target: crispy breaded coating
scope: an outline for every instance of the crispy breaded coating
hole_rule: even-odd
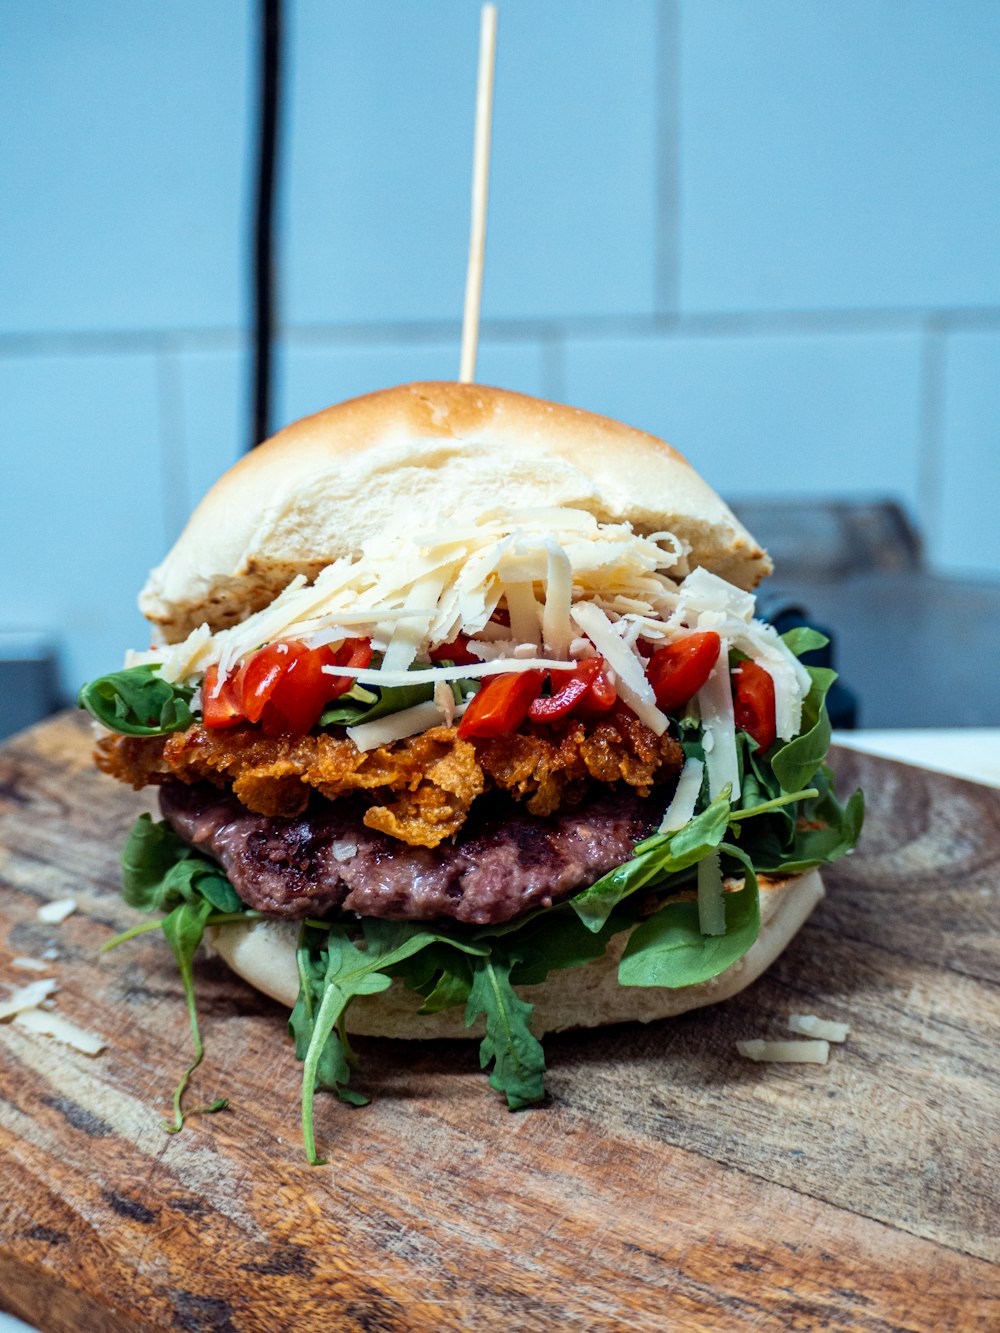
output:
[[[488,740],[467,741],[458,737],[457,729],[442,726],[364,753],[346,736],[316,733],[300,737],[266,737],[250,725],[215,731],[198,726],[166,737],[105,736],[97,745],[97,762],[103,771],[137,788],[174,776],[188,783],[205,780],[232,791],[247,809],[263,815],[292,817],[304,811],[314,790],[331,799],[354,793],[371,802],[363,823],[411,845],[434,847],[460,829],[476,796],[493,787],[524,801],[531,812],[542,817],[581,799],[590,782],[625,783],[647,796],[654,784],[678,773],[684,760],[680,745],[668,736],[658,737],[630,714],[622,710],[597,723],[573,719]]]

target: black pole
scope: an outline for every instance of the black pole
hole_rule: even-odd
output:
[[[254,380],[251,449],[270,435],[272,354],[275,326],[275,270],[273,250],[274,213],[274,193],[280,101],[281,35],[281,0],[260,0],[260,54],[258,100],[258,168],[255,221],[254,274]]]

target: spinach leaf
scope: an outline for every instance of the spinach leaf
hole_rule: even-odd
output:
[[[721,842],[720,849],[724,857],[736,858],[745,868],[745,881],[742,890],[725,893],[725,933],[721,935],[703,935],[699,928],[698,902],[671,902],[637,927],[630,936],[619,967],[618,980],[623,986],[657,986],[676,988],[699,983],[718,975],[744,955],[756,939],[760,929],[758,884],[752,865],[740,848]]]
[[[727,794],[723,793],[707,808],[676,833],[654,835],[638,845],[633,859],[611,871],[571,900],[573,908],[587,927],[594,933],[603,927],[614,907],[625,898],[643,888],[656,887],[670,876],[695,864],[720,843],[725,834],[731,811]]]
[[[800,658],[806,654],[820,649],[829,645],[829,638],[819,631],[808,626],[796,626],[781,635],[782,640],[794,655]]]
[[[324,710],[319,719],[318,726],[343,725],[354,725],[364,717],[368,709],[379,700],[378,692],[355,683],[350,689],[340,696],[328,707]]]
[[[530,1024],[533,1006],[516,994],[510,979],[514,958],[495,947],[488,956],[472,957],[472,984],[466,1010],[466,1025],[471,1026],[481,1014],[485,1016],[486,1034],[480,1045],[480,1065],[484,1069],[493,1064],[489,1079],[491,1086],[504,1093],[510,1110],[522,1109],[543,1099],[545,1095],[544,1080],[545,1061],[541,1044],[531,1031]]]
[[[771,766],[784,791],[794,791],[806,786],[827,755],[832,734],[831,726],[824,702],[828,691],[836,677],[836,672],[829,668],[806,667],[812,683],[803,705],[802,733],[786,744],[771,757]]]
[[[84,685],[78,693],[78,706],[85,709],[98,721],[110,729],[123,734],[140,736],[161,735],[188,728],[194,723],[195,717],[189,706],[193,689],[168,682],[156,675],[157,667],[150,663],[106,675]]]

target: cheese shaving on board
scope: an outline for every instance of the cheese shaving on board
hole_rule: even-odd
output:
[[[742,1057],[758,1062],[827,1064],[829,1055],[829,1043],[825,1040],[808,1040],[802,1041],[754,1039],[736,1042],[737,1051]]]
[[[107,1044],[98,1037],[70,1022],[58,1013],[34,1008],[18,1013],[14,1020],[16,1026],[37,1034],[51,1037],[83,1054],[93,1057],[103,1052]]]
[[[813,1015],[791,1014],[788,1021],[788,1026],[791,1031],[813,1038],[824,1039],[829,1042],[838,1043],[845,1042],[851,1031],[848,1024],[827,1020],[823,1020]]]
[[[34,1008],[54,993],[59,988],[55,978],[46,978],[26,985],[16,990],[5,1000],[0,1000],[0,1023],[26,1010]]]
[[[39,907],[36,913],[37,919],[48,924],[59,924],[77,910],[77,901],[71,897],[58,900],[53,900]]]

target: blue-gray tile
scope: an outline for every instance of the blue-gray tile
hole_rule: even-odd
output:
[[[150,567],[164,555],[165,541],[161,489],[161,453],[157,374],[153,357],[107,356],[5,358],[0,361],[0,419],[4,441],[4,482],[0,495],[0,629],[41,631],[59,647],[61,685],[68,697],[84,678],[119,667],[125,647],[147,645],[149,632],[134,603]]]
[[[253,366],[249,346],[206,350],[187,347],[170,355],[167,372],[171,397],[169,423],[171,428],[170,459],[167,470],[167,514],[172,540],[204,493],[245,452],[250,442],[251,402]]]
[[[997,515],[1000,492],[1000,331],[954,333],[946,340],[942,414],[942,433],[939,466],[941,478],[939,535],[932,554],[938,566],[948,572],[967,572],[1000,579],[1000,522]]]
[[[459,352],[457,343],[394,343],[382,345],[331,345],[316,347],[291,346],[283,348],[280,359],[279,421],[286,422],[319,410],[336,402],[397,384],[421,380],[452,380],[457,377]],[[477,381],[540,396],[551,396],[552,390],[546,380],[544,350],[537,341],[521,343],[488,341],[480,342]]]
[[[412,6],[373,0],[363,5],[297,0],[289,14],[291,70],[284,205],[287,228],[287,317],[292,324],[461,317],[466,266],[479,7],[462,0]],[[500,13],[484,316],[500,317],[647,312],[653,308],[656,177],[656,5],[654,0],[558,0],[505,0]]]
[[[995,240],[1000,204],[1000,5],[979,0],[907,0],[906,4],[848,0],[835,5],[813,0],[682,0],[680,50],[680,292],[683,311],[980,305],[1000,301],[1000,249]]]
[[[129,0],[103,0],[100,5],[33,0],[4,7],[4,33],[0,48],[0,86],[4,88],[3,177],[6,203],[0,214],[0,330],[16,331],[234,326],[242,317],[246,262],[243,252],[249,212],[251,6],[238,0],[174,0],[169,4],[136,4]]]
[[[727,497],[819,495],[881,495],[898,497],[912,507],[917,501],[920,382],[920,342],[914,335],[653,338],[628,340],[570,340],[566,348],[566,401],[627,421],[669,440]]]

